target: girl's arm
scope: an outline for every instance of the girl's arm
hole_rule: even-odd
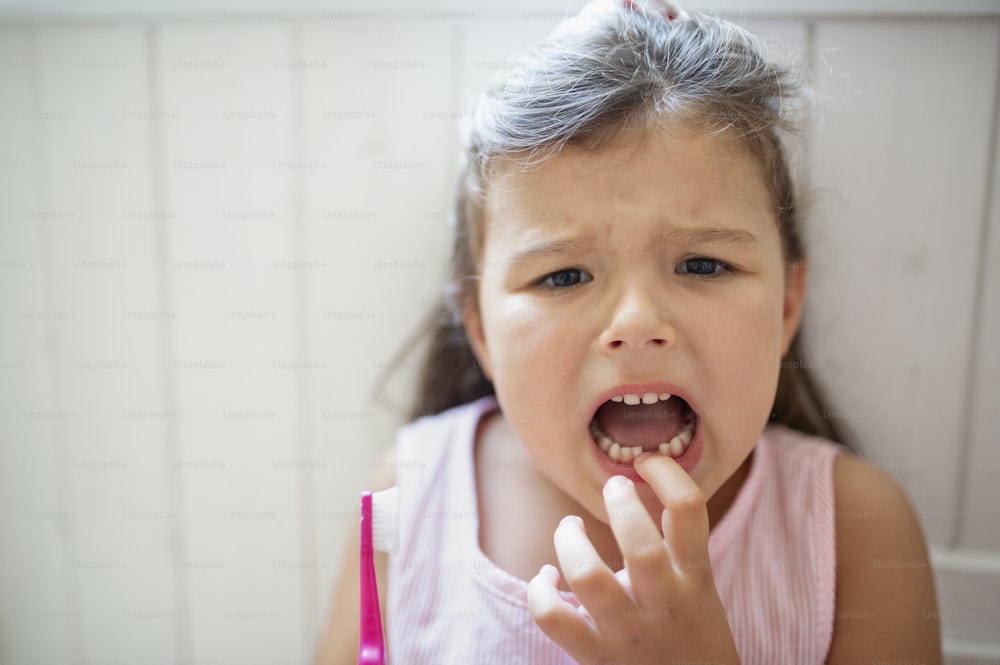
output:
[[[908,498],[892,478],[869,462],[851,455],[839,455],[835,462],[834,479],[836,513],[837,563],[836,609],[832,642],[827,665],[850,665],[866,662],[915,662],[938,665],[942,662],[940,630],[933,577],[922,529]]]
[[[359,568],[360,564],[359,553],[360,542],[359,527],[355,522],[349,531],[338,579],[335,584],[325,628],[319,639],[313,659],[314,665],[356,665],[358,656],[359,628]],[[376,492],[396,485],[396,451],[393,445],[383,456],[371,481],[369,488]],[[376,551],[374,559],[378,584],[381,613],[385,631],[388,555]]]

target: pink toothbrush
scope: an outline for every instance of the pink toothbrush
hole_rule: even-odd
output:
[[[393,553],[398,545],[398,491],[396,487],[378,492],[363,491],[361,498],[360,586],[360,638],[358,656],[358,665],[386,665],[386,653],[373,555],[375,550]]]

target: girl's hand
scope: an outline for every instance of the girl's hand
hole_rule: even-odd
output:
[[[675,461],[666,456],[647,454],[635,461],[636,472],[647,481],[663,505],[661,537],[629,479],[618,476],[610,479],[603,490],[611,527],[625,561],[625,572],[617,576],[603,561],[584,532],[582,519],[573,515],[563,519],[554,534],[556,552],[567,583],[583,605],[579,610],[558,595],[559,573],[555,567],[547,564],[528,584],[529,607],[540,629],[582,665],[613,664],[637,665],[692,662],[738,664],[738,656],[722,604],[714,585],[708,552],[709,524],[706,503],[699,488]]]

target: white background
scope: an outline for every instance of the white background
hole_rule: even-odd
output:
[[[375,395],[378,378],[412,334],[440,289],[449,250],[446,219],[457,154],[457,128],[470,95],[571,10],[562,3],[441,3],[415,8],[388,0],[363,5],[185,4],[0,4],[0,663],[305,663],[322,623],[345,529],[355,527],[357,497],[409,404],[414,357]],[[1000,160],[997,148],[1000,11],[995,2],[969,0],[961,4],[745,2],[741,7],[711,5],[739,17],[812,75],[820,105],[802,157],[813,273],[806,324],[817,372],[834,397],[835,413],[858,435],[865,452],[908,488],[933,546],[950,663],[1000,662],[1000,355]]]

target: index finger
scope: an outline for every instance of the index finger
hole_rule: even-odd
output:
[[[706,500],[698,485],[676,461],[666,455],[642,454],[634,463],[635,470],[649,485],[664,507],[661,520],[664,540],[675,568],[684,571],[710,569],[708,551],[709,523]]]

